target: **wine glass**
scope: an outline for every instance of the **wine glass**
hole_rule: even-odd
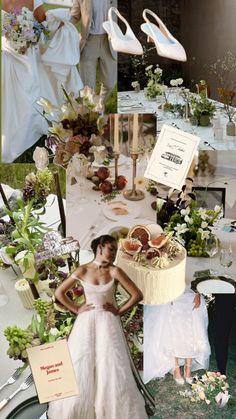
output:
[[[205,249],[210,258],[210,269],[211,271],[212,259],[218,252],[218,240],[216,236],[212,234],[206,239],[205,244]],[[214,271],[211,272],[214,274],[216,274],[216,272]]]
[[[220,252],[220,263],[224,268],[228,268],[232,265],[233,261],[232,255],[232,251],[231,247],[227,248],[222,248]]]
[[[81,160],[79,165],[78,168],[75,169],[75,176],[79,190],[78,199],[79,197],[79,202],[80,204],[84,204],[89,202],[87,198],[86,197],[86,177],[88,173],[88,163]]]

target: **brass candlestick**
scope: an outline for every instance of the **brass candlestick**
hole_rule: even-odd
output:
[[[120,154],[121,153],[116,152],[114,153],[115,167],[115,178],[114,185],[116,185],[118,176],[118,162]]]
[[[136,175],[137,163],[138,155],[140,155],[136,152],[131,152],[131,154],[130,154],[133,161],[133,168],[132,185],[132,189],[124,191],[124,193],[123,194],[126,199],[133,201],[137,201],[143,199],[145,196],[144,192],[136,189],[135,181]]]

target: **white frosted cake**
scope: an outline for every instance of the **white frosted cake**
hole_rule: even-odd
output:
[[[179,244],[171,238],[162,234],[158,237],[143,244],[135,236],[132,232],[136,229],[140,233],[145,226],[135,226],[128,235],[128,239],[121,241],[117,254],[116,265],[122,269],[137,286],[143,292],[143,304],[163,304],[168,303],[180,296],[185,291],[185,286],[186,250]]]

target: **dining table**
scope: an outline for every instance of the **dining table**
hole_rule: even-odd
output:
[[[228,119],[224,111],[222,103],[212,100],[216,107],[220,122],[221,132],[220,130],[221,135],[217,135],[212,125],[204,126],[192,125],[188,116],[182,117],[175,111],[165,111],[163,107],[164,102],[164,98],[162,95],[150,100],[147,97],[144,89],[138,92],[132,91],[124,91],[118,92],[117,106],[119,114],[131,114],[136,113],[147,114],[155,114],[157,121],[157,131],[159,133],[164,123],[166,124],[190,133],[199,136],[201,140],[199,144],[199,150],[235,150],[236,146],[236,136],[230,136],[226,135],[226,126]],[[166,96],[168,98],[168,102],[174,104],[180,104],[184,105],[183,97],[176,95],[173,89],[167,89]]]

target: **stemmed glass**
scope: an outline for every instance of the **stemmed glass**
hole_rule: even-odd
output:
[[[220,252],[220,263],[224,268],[228,268],[232,265],[233,261],[232,255],[232,251],[231,247],[227,248],[222,248]]]
[[[210,269],[211,271],[212,259],[218,252],[218,240],[216,236],[212,234],[206,239],[205,244],[205,249],[210,258]],[[217,272],[213,271],[211,272],[214,274]]]
[[[79,202],[80,204],[84,204],[89,202],[87,198],[86,197],[86,177],[88,173],[88,162],[81,159],[79,164],[77,168],[75,168],[75,173],[74,171],[75,176],[79,189]]]

